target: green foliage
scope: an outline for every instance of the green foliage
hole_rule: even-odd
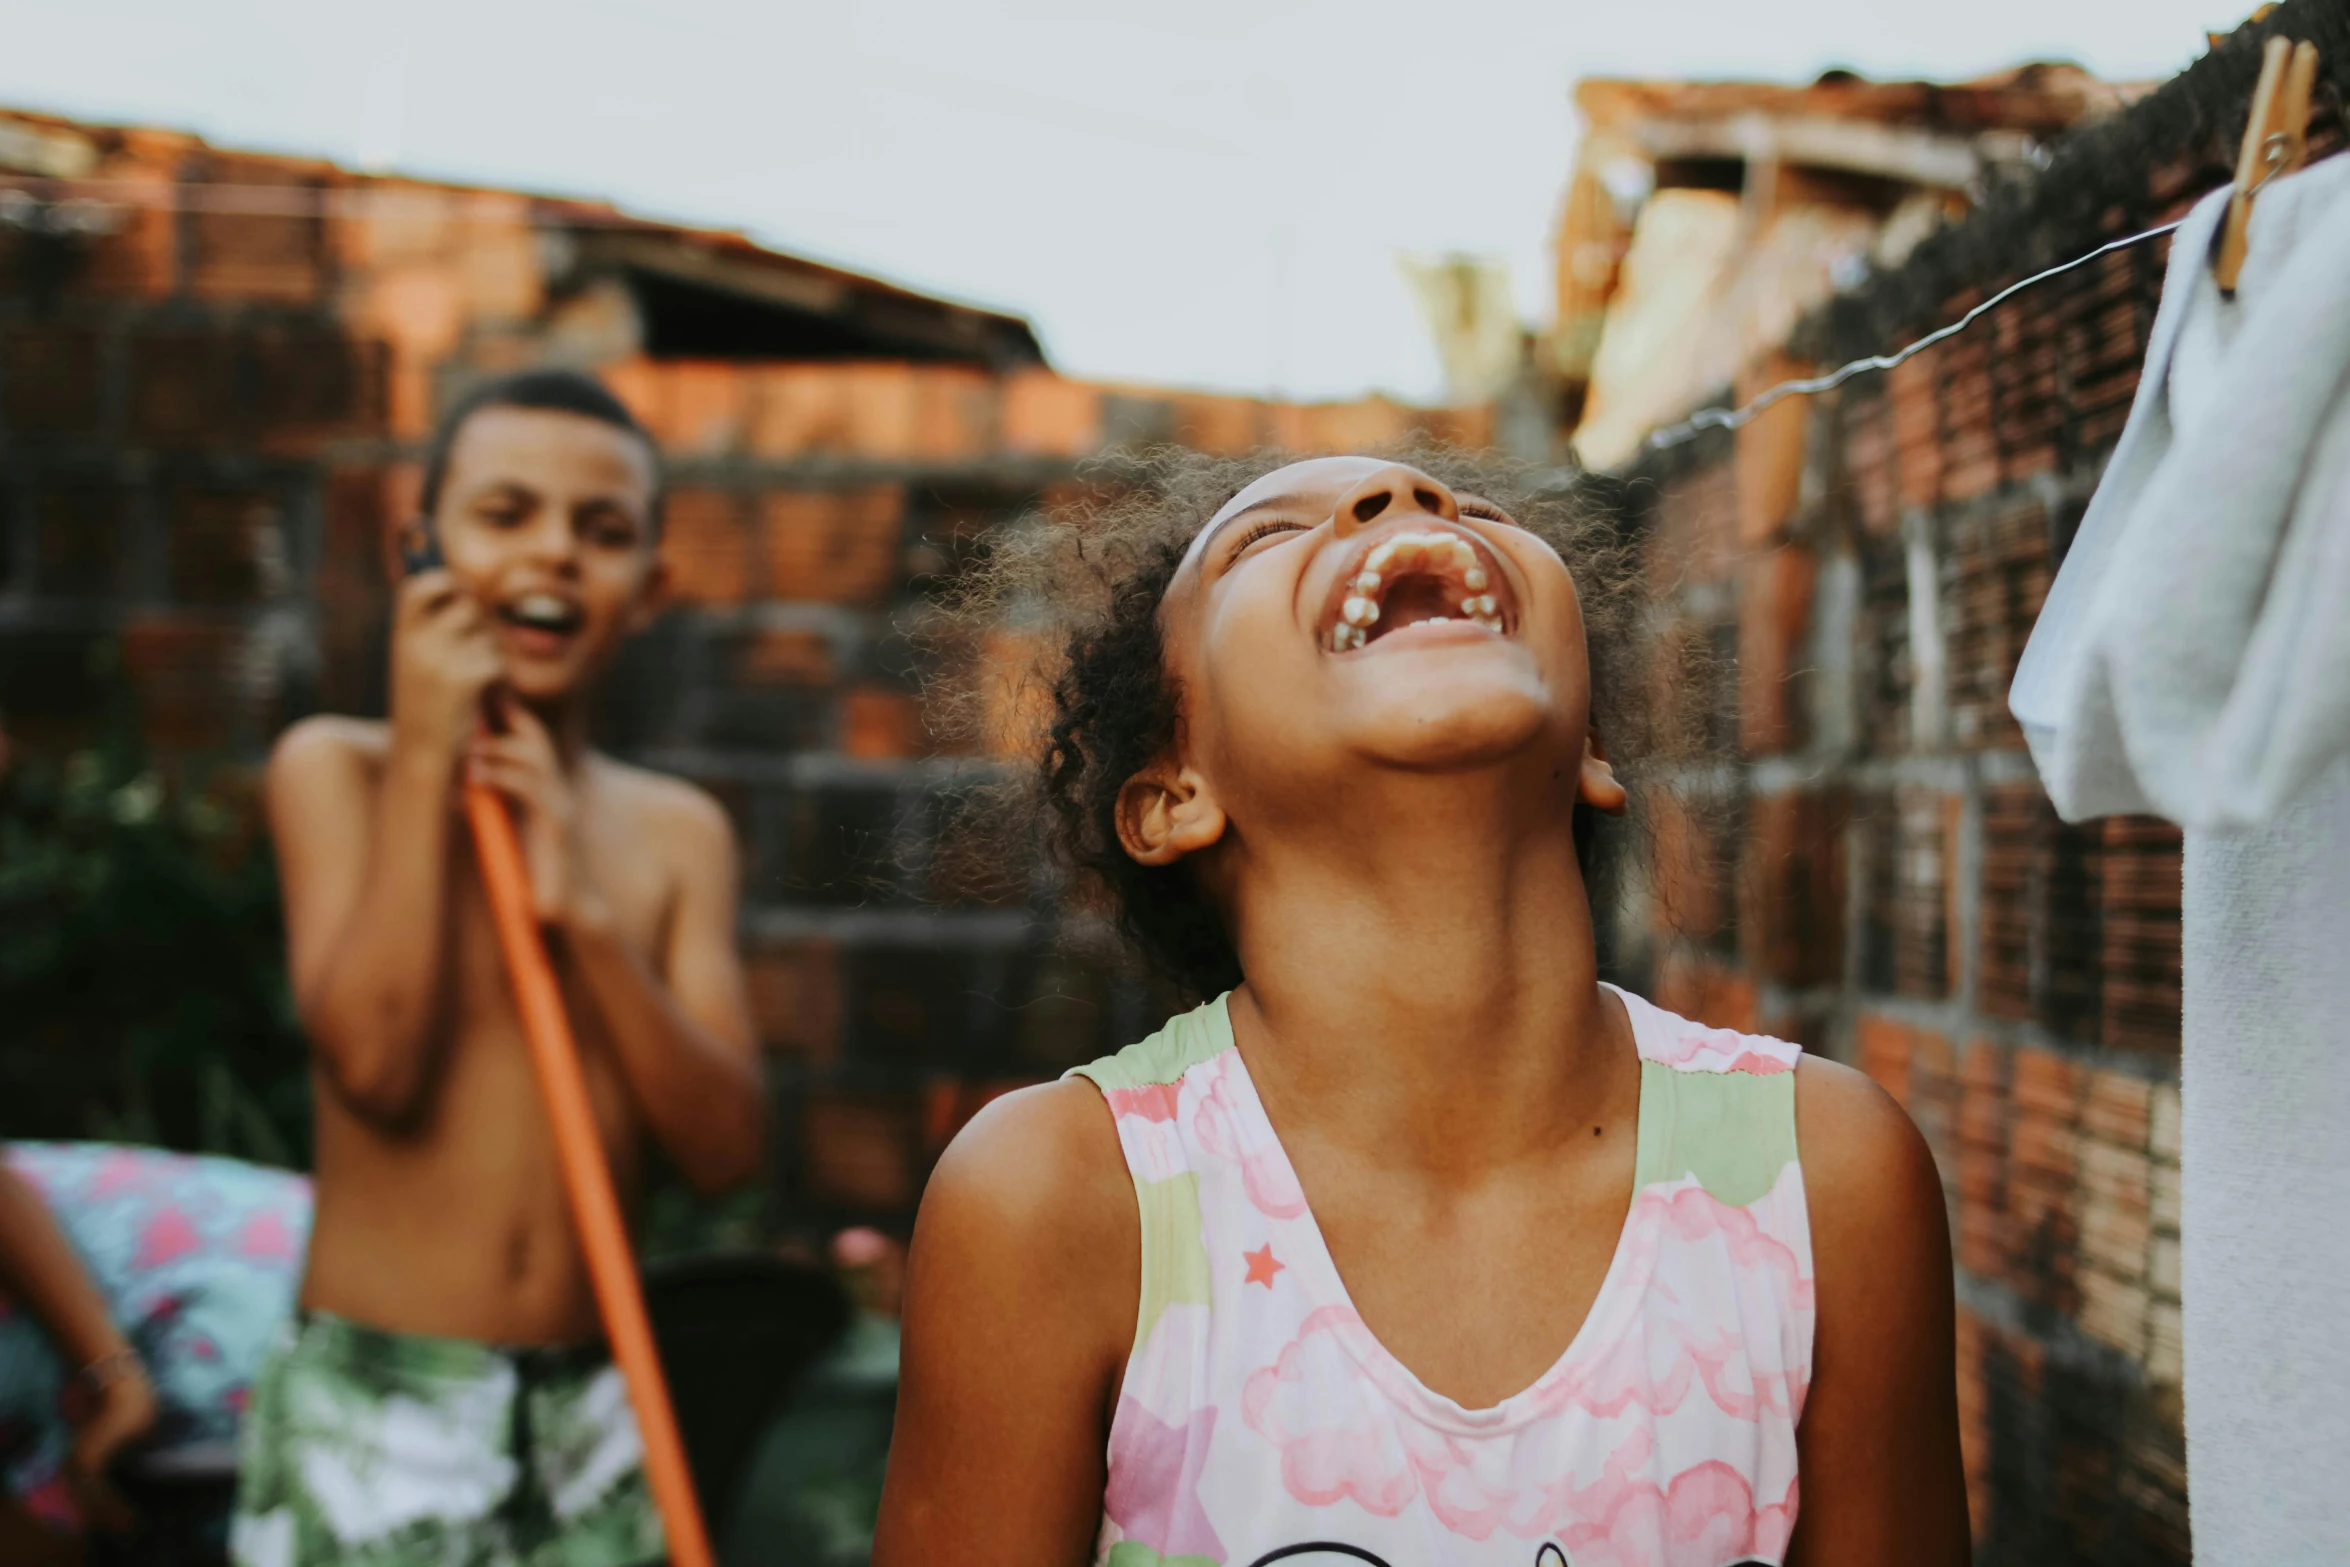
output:
[[[0,777],[0,1137],[71,1137],[149,1143],[301,1168],[311,1152],[306,1056],[287,986],[274,864],[252,813],[206,783],[170,781],[151,768],[136,740],[121,738],[58,761],[26,757]]]
[[[719,1252],[760,1250],[770,1242],[770,1193],[762,1182],[711,1198],[701,1197],[663,1157],[650,1160],[639,1218],[637,1248],[641,1258],[651,1260]]]

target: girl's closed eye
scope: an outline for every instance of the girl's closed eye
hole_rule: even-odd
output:
[[[1308,531],[1303,524],[1292,521],[1273,520],[1257,524],[1242,535],[1227,557],[1227,564],[1236,560],[1256,543],[1265,538],[1281,532],[1301,532]]]

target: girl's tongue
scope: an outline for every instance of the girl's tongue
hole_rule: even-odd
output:
[[[1444,580],[1430,576],[1413,576],[1396,583],[1385,595],[1378,621],[1368,629],[1368,640],[1375,641],[1388,632],[1428,620],[1455,617],[1454,594]]]

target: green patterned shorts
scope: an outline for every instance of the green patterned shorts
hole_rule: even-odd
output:
[[[240,1491],[231,1545],[238,1567],[635,1567],[663,1556],[662,1530],[643,1475],[641,1442],[620,1375],[601,1346],[509,1350],[469,1341],[387,1332],[321,1313],[304,1313],[292,1323],[255,1378],[242,1436]]]

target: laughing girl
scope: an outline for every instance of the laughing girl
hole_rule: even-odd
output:
[[[1179,473],[1081,548],[1001,556],[997,590],[1100,591],[1059,647],[1038,796],[1063,858],[1113,899],[1125,932],[1204,1003],[1125,1051],[992,1105],[953,1143],[927,1189],[912,1251],[899,1422],[874,1560],[882,1567],[1254,1567],[1271,1562],[1711,1567],[1743,1562],[1955,1567],[1969,1558],[1954,1395],[1952,1290],[1942,1194],[1932,1161],[1904,1114],[1864,1078],[1782,1041],[1696,1025],[1598,978],[1589,879],[1599,819],[1628,805],[1603,743],[1638,733],[1640,697],[1622,671],[1636,618],[1632,580],[1592,528],[1505,494],[1466,467],[1346,458]]]

